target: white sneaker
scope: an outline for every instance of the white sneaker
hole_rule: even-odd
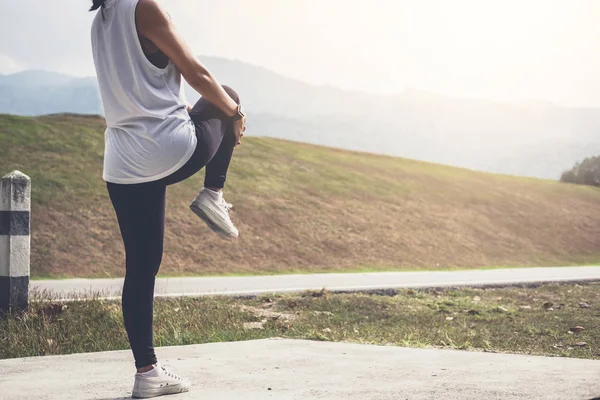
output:
[[[222,192],[216,192],[203,188],[190,205],[190,209],[196,214],[214,231],[228,238],[237,238],[239,235],[239,231],[233,224],[230,218],[229,211],[233,206],[224,200]]]
[[[137,373],[135,376],[135,381],[132,394],[132,398],[149,398],[166,395],[181,393],[189,391],[190,383],[182,378],[170,372],[163,367],[159,365],[152,370],[146,373]]]

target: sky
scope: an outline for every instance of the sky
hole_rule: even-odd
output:
[[[591,0],[226,0],[162,0],[183,35],[197,54],[225,57],[263,66],[283,75],[307,82],[378,93],[398,93],[410,88],[425,90],[452,96],[514,101],[538,100],[573,106],[600,106],[600,1]],[[80,76],[94,76],[89,35],[93,13],[86,12],[91,0],[0,0],[0,73],[11,73],[29,69],[42,69]]]

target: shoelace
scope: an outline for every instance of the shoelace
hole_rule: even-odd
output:
[[[184,379],[174,374],[169,371],[164,367],[161,367],[161,370],[162,368],[164,374],[171,378],[182,381]]]
[[[229,212],[233,207],[233,205],[232,204],[227,202],[223,199],[221,199],[221,204],[228,215],[229,213]]]

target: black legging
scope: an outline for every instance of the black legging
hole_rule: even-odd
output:
[[[206,166],[205,187],[223,188],[236,141],[232,129],[231,122],[225,121],[223,113],[210,103],[202,98],[196,104],[190,114],[196,127],[197,146],[190,160],[181,168],[171,175],[157,181],[139,184],[121,184],[107,183],[108,192],[116,213],[124,244],[126,256],[126,272],[123,289],[122,302],[124,322],[137,368],[141,368],[157,362],[153,344],[153,306],[155,277],[162,261],[165,220],[166,186],[188,178]],[[228,94],[239,104],[239,97],[231,88],[223,86]]]

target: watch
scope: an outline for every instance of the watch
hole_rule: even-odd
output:
[[[237,121],[242,119],[246,116],[244,110],[243,106],[240,104],[239,104],[236,109],[236,114],[229,118],[233,121]]]

